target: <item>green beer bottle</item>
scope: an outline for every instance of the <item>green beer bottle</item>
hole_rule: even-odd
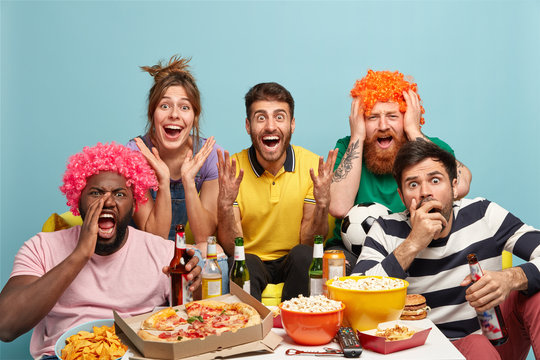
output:
[[[317,234],[314,239],[313,259],[309,269],[309,274],[310,282],[309,286],[310,292],[310,296],[315,296],[323,294],[323,281],[322,277],[323,273],[323,236]]]
[[[230,279],[244,290],[245,292],[250,293],[250,278],[249,271],[246,264],[245,257],[244,246],[244,242],[242,237],[235,237],[234,263],[231,270]]]

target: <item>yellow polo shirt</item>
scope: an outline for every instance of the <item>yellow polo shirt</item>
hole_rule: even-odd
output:
[[[303,208],[305,203],[315,204],[313,193],[313,183],[310,176],[310,168],[314,169],[317,175],[319,156],[301,147],[290,145],[286,152],[286,159],[284,165],[275,176],[264,170],[257,160],[255,150],[253,146],[233,155],[237,163],[237,174],[240,168],[244,170],[244,174],[234,206],[239,207],[244,238],[245,252],[257,255],[264,261],[277,259],[287,254],[296,245],[300,243],[300,231],[303,214]]]

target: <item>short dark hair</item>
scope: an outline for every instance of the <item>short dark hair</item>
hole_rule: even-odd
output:
[[[403,145],[396,156],[393,167],[392,173],[397,183],[400,190],[402,190],[401,178],[404,170],[428,158],[431,158],[442,163],[451,181],[457,178],[457,168],[455,156],[444,150],[437,145],[429,141],[422,139],[416,139],[418,140],[408,142]]]
[[[246,114],[248,119],[250,119],[251,107],[252,104],[257,101],[274,101],[285,102],[289,105],[291,120],[294,116],[294,100],[292,96],[288,90],[281,85],[272,81],[267,83],[260,83],[254,86],[246,93],[245,98]]]

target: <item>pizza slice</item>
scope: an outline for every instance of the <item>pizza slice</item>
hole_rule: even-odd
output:
[[[174,330],[178,326],[186,323],[186,319],[182,318],[172,307],[168,307],[157,312],[153,314],[142,323],[141,329],[146,330],[153,330],[170,331]]]

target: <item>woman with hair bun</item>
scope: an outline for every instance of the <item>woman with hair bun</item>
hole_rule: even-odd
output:
[[[215,142],[213,136],[207,139],[200,137],[200,121],[201,107],[200,94],[194,78],[190,72],[188,64],[190,60],[175,55],[166,63],[161,62],[153,66],[141,66],[142,70],[149,73],[155,80],[148,97],[148,120],[146,134],[131,140],[126,146],[141,151],[155,171],[159,182],[159,191],[150,191],[149,201],[145,203],[133,217],[135,223],[138,228],[171,240],[175,239],[175,224],[189,224],[195,240],[196,254],[202,259],[206,257],[207,237],[214,234],[217,228],[217,215],[218,177],[216,148],[222,149]],[[218,258],[223,274],[223,293],[228,292],[228,269],[226,256],[218,244]]]

